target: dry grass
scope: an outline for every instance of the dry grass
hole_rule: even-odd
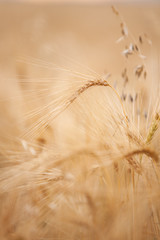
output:
[[[1,66],[6,66],[0,70],[1,77],[0,126],[0,240],[47,240],[51,239],[60,240],[71,240],[75,239],[92,240],[115,240],[160,239],[160,171],[159,167],[160,151],[160,113],[159,76],[156,72],[157,56],[159,52],[159,26],[159,6],[119,6],[120,11],[115,7],[107,6],[70,6],[48,5],[41,6],[0,4],[0,26],[3,31],[2,40],[5,44],[5,48],[1,47],[4,52],[0,57]],[[13,23],[7,23],[7,16],[13,17]],[[1,27],[4,20],[8,30]],[[60,45],[61,51],[56,46],[57,41]],[[150,24],[146,25],[147,20]]]

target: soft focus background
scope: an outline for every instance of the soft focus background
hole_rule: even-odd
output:
[[[113,1],[37,1],[7,1],[0,1],[0,240],[47,240],[51,239],[64,240],[82,239],[87,240],[142,240],[158,240],[160,235],[160,209],[159,204],[160,194],[159,189],[160,175],[158,158],[160,157],[160,130],[158,126],[160,119],[159,110],[160,88],[160,69],[160,6],[159,1],[116,1],[115,6],[119,13],[112,9]],[[103,80],[101,86],[94,84]],[[126,52],[129,48],[131,52],[127,57]],[[88,83],[93,85],[88,89]],[[107,86],[108,82],[112,89]],[[121,39],[123,33],[125,38]]]
[[[88,4],[84,3],[78,4],[63,4],[43,2],[39,5],[35,3],[9,2],[5,1],[0,3],[0,27],[1,37],[0,42],[1,52],[0,57],[2,72],[9,74],[15,74],[17,62],[21,56],[26,57],[38,57],[50,60],[55,57],[53,51],[63,51],[74,58],[78,58],[81,62],[81,57],[86,60],[88,65],[92,65],[93,67],[102,71],[119,72],[119,68],[126,62],[125,58],[122,58],[121,53],[123,51],[124,43],[115,44],[116,40],[121,36],[120,21],[113,13],[111,9],[111,3]],[[144,54],[154,57],[151,61],[159,58],[159,42],[160,32],[159,27],[160,19],[160,6],[151,2],[147,4],[139,2],[138,4],[133,3],[116,5],[128,27],[137,42],[139,34],[146,33],[153,43],[151,48],[148,45],[142,46]],[[28,65],[23,65],[27,72]],[[150,63],[150,66],[155,64]]]
[[[59,0],[57,3],[44,1],[39,4],[35,1],[1,1],[0,6],[0,77],[1,87],[0,91],[1,99],[1,127],[0,125],[1,136],[8,139],[15,134],[19,137],[23,128],[27,128],[22,118],[22,111],[27,112],[46,104],[50,99],[44,100],[47,95],[47,91],[42,92],[44,86],[34,83],[40,81],[57,77],[61,79],[68,77],[64,71],[55,71],[54,63],[59,66],[80,72],[85,72],[87,67],[92,69],[102,76],[111,74],[110,82],[115,87],[120,88],[123,83],[122,72],[126,66],[129,75],[131,86],[130,93],[135,94],[135,91],[148,87],[156,95],[159,90],[157,83],[159,81],[160,29],[160,6],[155,2],[132,2],[128,1],[129,4],[117,2],[116,6],[120,14],[120,17],[116,16],[111,9],[112,3],[97,1],[96,4],[88,4],[87,1],[76,4],[77,0],[71,3],[63,4]],[[146,82],[137,80],[134,73],[136,67],[144,61],[141,58],[132,56],[128,59],[122,55],[123,50],[132,43],[137,43],[140,35],[143,36],[143,44],[140,45],[142,54],[146,56],[145,63],[147,71],[147,78]],[[122,21],[126,22],[130,37],[124,41],[117,43],[116,42],[121,36],[121,30],[120,25]],[[31,118],[27,124],[31,124],[38,119]],[[24,108],[24,101],[31,105]],[[144,34],[147,34],[147,39],[144,38]],[[75,80],[72,75],[73,83]],[[68,92],[68,98],[71,93]]]
[[[5,1],[0,3],[0,30],[1,34],[0,45],[1,55],[0,53],[1,74],[13,75],[16,74],[19,57],[34,57],[46,59],[50,61],[55,58],[54,51],[64,51],[64,53],[78,59],[83,62],[85,61],[96,70],[118,73],[120,68],[125,64],[126,60],[121,55],[124,46],[123,42],[116,44],[116,40],[121,36],[120,21],[112,12],[110,3],[86,4],[58,4],[44,2],[39,5],[35,3],[9,2]],[[143,3],[134,4],[132,1],[132,4],[116,5],[136,40],[140,34],[146,33],[153,43],[151,48],[149,45],[142,46],[145,55],[149,54],[150,67],[155,74],[158,69],[157,60],[159,57],[159,46],[160,30],[159,26],[160,20],[160,6],[151,2],[147,4]],[[28,69],[28,65],[22,65],[27,75]]]
[[[49,106],[53,109],[63,105],[63,99],[68,100],[83,80],[70,72],[75,71],[81,74],[87,74],[92,75],[94,71],[103,77],[110,75],[109,81],[118,91],[122,99],[128,90],[128,97],[135,96],[142,91],[145,104],[140,101],[138,105],[143,105],[144,109],[142,115],[146,116],[148,105],[152,105],[154,101],[147,97],[148,92],[153,95],[156,99],[159,94],[159,65],[160,47],[159,43],[160,39],[160,6],[157,1],[143,2],[125,2],[121,3],[118,1],[115,5],[119,12],[119,16],[116,16],[111,7],[113,2],[89,2],[65,2],[44,1],[39,4],[35,1],[32,2],[28,1],[2,1],[0,4],[0,71],[1,121],[0,130],[2,143],[6,139],[7,144],[13,142],[8,140],[20,136],[24,138],[27,132],[27,138],[31,141],[31,137],[37,139],[40,134],[42,125],[47,125],[48,117],[44,120],[36,127],[37,121],[44,116],[47,110],[45,106]],[[131,44],[138,44],[141,50],[141,57],[136,55],[126,58],[123,53]],[[147,72],[147,79],[138,79],[135,75],[135,68],[143,63]],[[129,36],[124,40],[117,42],[122,36],[121,27],[122,22],[127,25]],[[121,74],[126,67],[129,80],[129,84],[127,90],[123,89],[124,80]],[[60,126],[63,137],[68,126],[66,121],[63,125],[63,117],[58,119],[58,124],[61,122]],[[62,100],[56,102],[56,105],[51,105],[53,99],[61,95]],[[97,99],[97,105],[91,104],[94,108],[99,109]],[[138,42],[141,35],[142,43]],[[73,127],[72,121],[69,128]],[[29,130],[30,126],[32,129],[31,134]],[[53,139],[53,132],[50,137]],[[92,68],[91,72],[87,70]],[[137,111],[140,112],[140,106]]]

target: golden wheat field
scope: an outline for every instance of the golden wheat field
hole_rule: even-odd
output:
[[[160,83],[160,44],[160,3],[118,3],[113,6],[109,3],[48,3],[14,3],[2,1],[0,5],[0,180],[0,240],[156,240],[160,239]]]

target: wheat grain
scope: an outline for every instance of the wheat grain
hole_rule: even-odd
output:
[[[160,121],[160,114],[156,113],[156,114],[151,124],[151,125],[148,135],[147,134],[146,144],[149,144],[152,140],[158,128]]]

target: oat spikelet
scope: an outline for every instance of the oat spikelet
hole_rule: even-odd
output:
[[[112,5],[111,7],[114,14],[118,16],[119,14],[118,10]]]

